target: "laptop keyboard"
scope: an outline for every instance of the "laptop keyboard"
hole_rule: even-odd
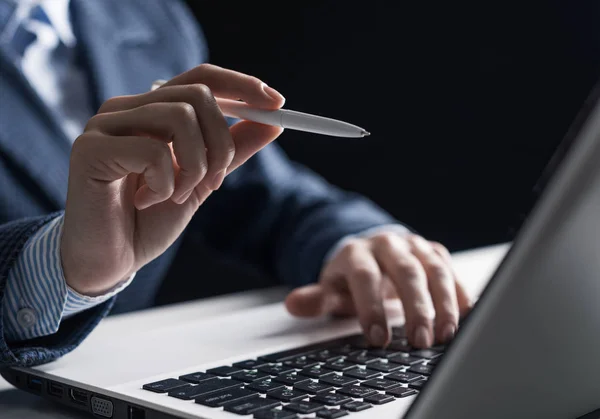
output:
[[[444,351],[443,346],[426,349],[414,349],[409,346],[403,328],[392,328],[392,343],[385,349],[370,347],[362,335],[355,335],[275,353],[181,376],[143,385],[143,389],[183,400],[193,400],[198,404],[240,415],[252,415],[257,419],[295,419],[302,415],[314,413],[316,418],[340,418],[403,398],[416,395],[423,389]]]

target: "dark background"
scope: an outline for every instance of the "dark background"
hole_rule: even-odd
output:
[[[189,0],[189,4],[201,24],[209,46],[210,62],[257,76],[286,95],[286,108],[319,114],[351,122],[368,129],[373,135],[365,139],[350,140],[286,131],[278,140],[290,157],[314,169],[332,183],[367,196],[426,237],[443,242],[452,251],[510,240],[533,204],[533,187],[600,73],[600,1],[491,2],[387,1],[349,2],[345,1],[293,2],[209,2]]]

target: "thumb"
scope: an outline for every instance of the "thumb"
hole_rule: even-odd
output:
[[[273,141],[283,132],[283,128],[275,126],[266,125],[249,121],[241,121],[232,126],[230,130],[235,146],[235,156],[228,169],[228,173],[234,170],[267,145]]]
[[[327,293],[321,284],[312,284],[295,289],[288,295],[285,301],[286,308],[292,315],[300,317],[318,317],[332,312],[337,305],[339,298],[333,293]]]

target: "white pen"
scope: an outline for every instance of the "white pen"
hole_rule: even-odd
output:
[[[228,99],[216,98],[217,102],[223,114],[230,117],[242,119],[257,122],[268,125],[279,126],[284,128],[313,133],[338,137],[355,138],[367,136],[371,134],[363,128],[341,121],[333,119],[286,109],[272,110],[265,110],[252,107],[243,102]],[[156,89],[167,81],[161,80],[156,80],[152,86],[152,90]]]

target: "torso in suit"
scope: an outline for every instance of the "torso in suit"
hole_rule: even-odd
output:
[[[395,223],[390,216],[367,200],[336,189],[314,174],[290,162],[277,145],[273,143],[228,177],[221,188],[198,211],[188,228],[187,234],[196,235],[211,248],[239,261],[251,264],[280,281],[295,286],[316,280],[326,253],[343,237],[378,225]],[[109,97],[146,92],[155,79],[168,79],[207,60],[207,49],[201,33],[185,6],[179,0],[71,0],[71,18],[78,45],[81,65],[86,71],[94,98],[94,110]],[[5,282],[11,267],[26,241],[45,223],[64,208],[67,188],[70,146],[59,124],[5,53],[0,50],[0,314]],[[111,308],[113,313],[141,309],[152,305],[162,281],[180,245],[180,240],[161,256],[140,270],[132,284],[115,299],[64,321],[57,334],[9,346],[2,338],[2,322],[0,316],[0,365],[28,365],[49,361],[73,349]],[[201,281],[201,266],[189,266],[190,277]],[[0,29],[4,23],[0,14]]]

